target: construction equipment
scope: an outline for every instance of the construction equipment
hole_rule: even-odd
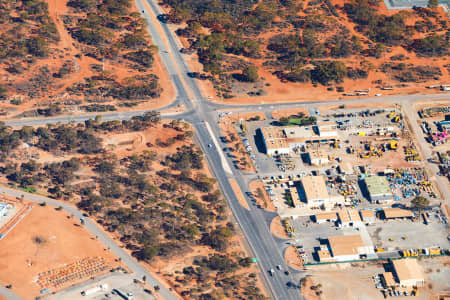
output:
[[[389,113],[388,118],[391,119],[395,116],[395,112],[393,111]]]
[[[398,142],[394,140],[391,140],[389,143],[389,148],[392,150],[397,150],[398,146]]]
[[[429,248],[429,255],[441,255],[441,249],[437,247],[433,247],[435,248]]]

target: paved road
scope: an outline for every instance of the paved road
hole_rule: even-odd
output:
[[[87,218],[85,218],[85,223],[84,227],[92,234],[97,237],[99,241],[103,243],[103,245],[111,250],[116,256],[120,258],[125,265],[132,271],[137,279],[141,279],[145,275],[147,277],[146,281],[150,286],[159,285],[161,289],[158,293],[166,299],[179,299],[175,294],[171,292],[166,288],[155,278],[140,264],[126,252],[113,241],[98,225]],[[0,187],[0,193],[4,193],[14,197],[21,197],[23,194],[25,199],[40,203],[45,202],[49,205],[56,207],[61,206],[66,211],[72,215],[78,220],[83,217],[82,212],[75,207],[67,203],[38,195],[28,193],[5,187]]]
[[[154,38],[159,32],[150,29],[153,40],[163,54],[167,52],[172,55],[162,55],[162,59],[170,73],[176,69],[185,85],[177,86],[178,95],[189,95],[193,98],[181,98],[190,113],[183,118],[193,124],[198,142],[203,151],[225,197],[228,201],[231,209],[255,256],[261,269],[264,277],[272,293],[273,298],[287,300],[301,298],[298,290],[287,289],[287,282],[298,282],[298,278],[295,278],[291,275],[287,276],[279,272],[273,277],[268,276],[268,270],[280,264],[286,271],[288,268],[279,249],[269,229],[267,221],[259,210],[253,209],[249,212],[240,205],[228,181],[229,177],[224,170],[217,147],[207,147],[208,144],[214,144],[214,140],[209,133],[206,124],[207,122],[216,138],[220,136],[220,130],[217,125],[217,114],[201,93],[196,81],[187,75],[190,71],[185,63],[174,35],[166,24],[162,22],[154,26],[161,26],[170,49],[166,49],[164,43],[158,44],[157,41],[161,38]],[[154,19],[147,14],[162,15],[161,11],[155,2],[150,0],[146,2],[151,7],[151,11],[146,10],[143,0],[136,0],[138,8],[145,11],[144,16],[150,25]],[[240,178],[240,173],[234,170],[232,175],[240,184],[244,194],[248,189]],[[185,87],[190,90],[186,93]],[[176,67],[172,66],[175,61]]]

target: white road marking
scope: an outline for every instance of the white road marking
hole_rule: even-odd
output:
[[[221,148],[214,134],[213,133],[211,128],[208,122],[205,122],[206,129],[208,130],[208,134],[209,133],[218,152],[221,159],[221,162],[223,166],[225,172],[231,175],[232,173],[232,171],[229,165]]]

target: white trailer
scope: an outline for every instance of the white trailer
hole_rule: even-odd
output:
[[[102,291],[106,291],[108,288],[108,284],[103,284],[98,286],[82,291],[81,294],[82,296],[86,296],[91,295],[98,292]]]

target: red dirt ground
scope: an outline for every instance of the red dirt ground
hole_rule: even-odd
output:
[[[25,299],[35,299],[39,294],[39,287],[35,281],[38,273],[59,267],[86,257],[100,256],[106,259],[109,265],[116,267],[115,256],[82,227],[64,211],[57,211],[51,207],[42,207],[36,204],[29,214],[4,238],[0,242],[0,283],[4,286],[12,283],[12,291]],[[38,245],[32,240],[38,236],[46,241]]]
[[[281,222],[281,218],[278,216],[272,220],[270,227],[270,231],[277,237],[283,239],[289,239],[289,237],[286,232],[284,227]]]

